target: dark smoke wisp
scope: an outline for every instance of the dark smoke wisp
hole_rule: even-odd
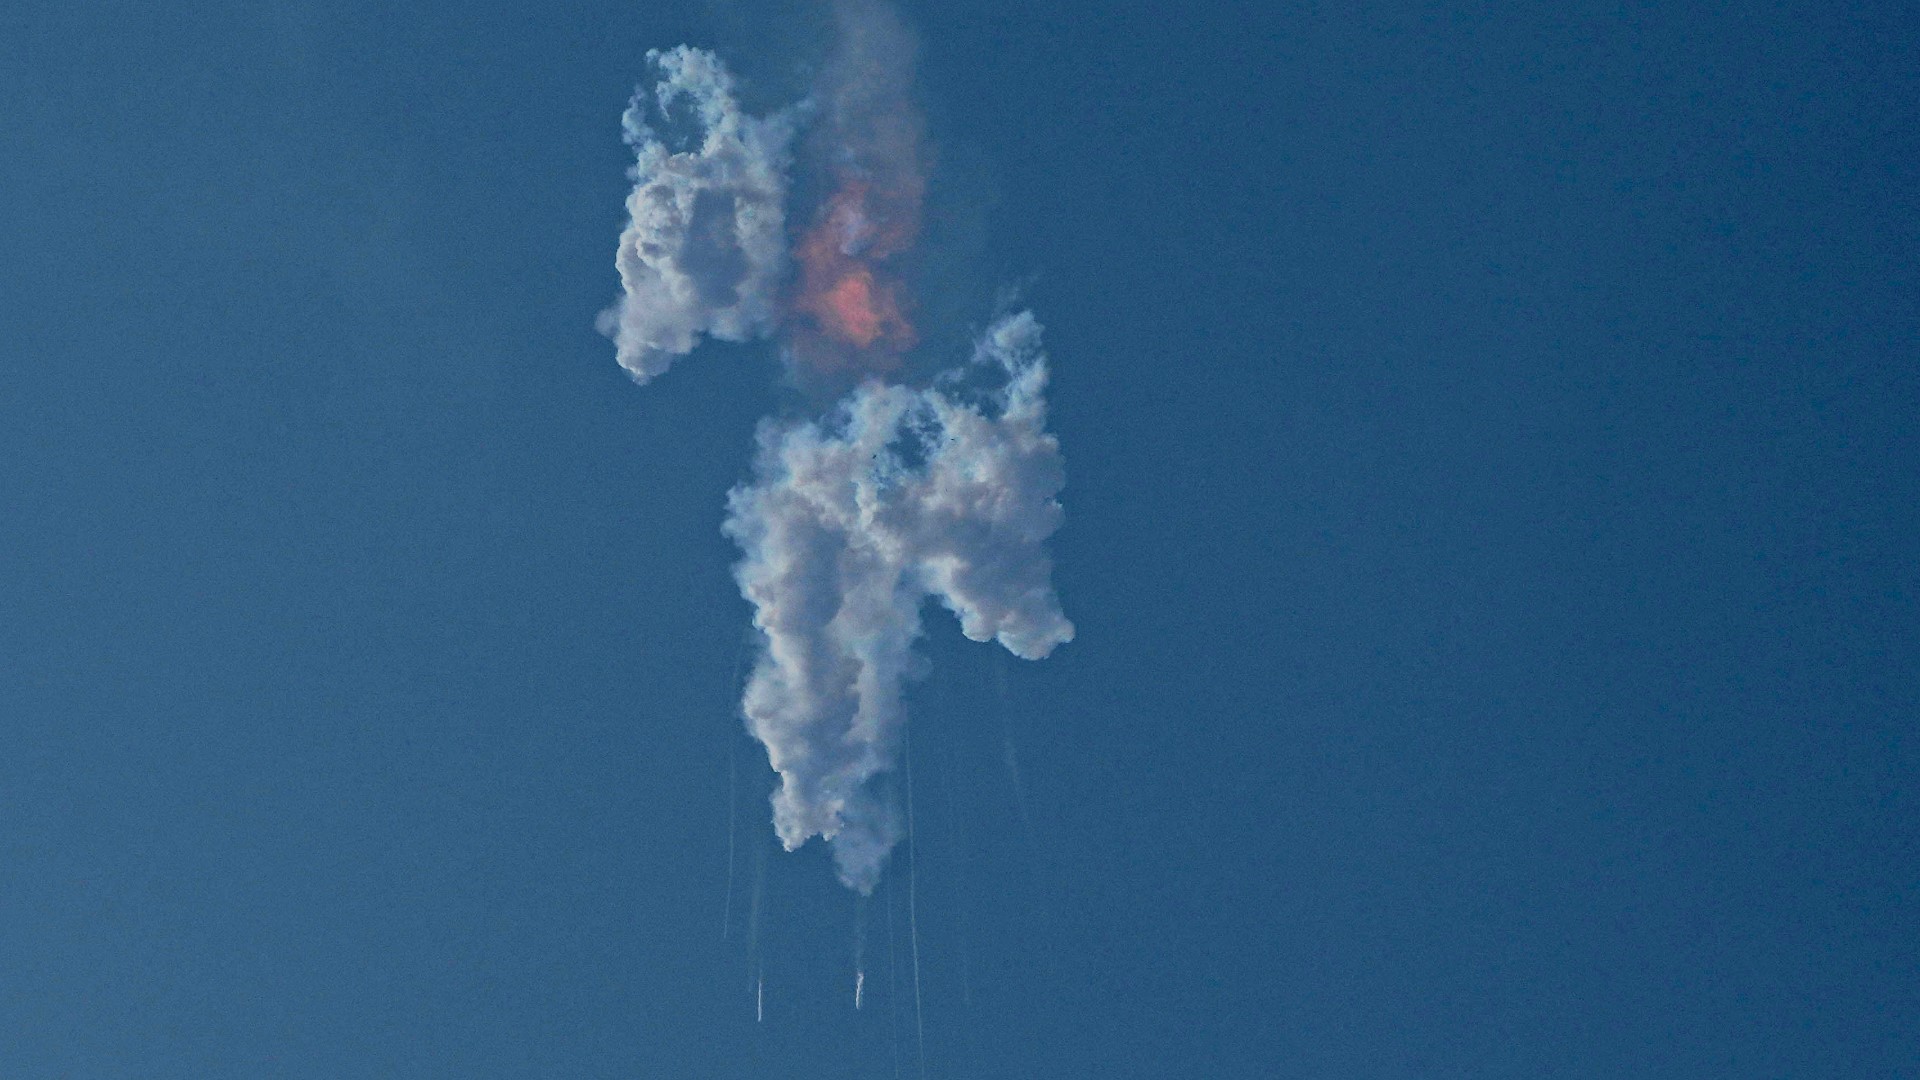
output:
[[[845,0],[836,6],[837,42],[815,96],[821,114],[805,140],[805,158],[834,184],[794,246],[798,270],[790,304],[798,318],[789,337],[792,362],[810,376],[892,372],[919,338],[911,319],[911,302],[896,262],[918,239],[927,181],[924,124],[912,101],[912,69],[917,48],[912,36],[890,9],[876,3]]]

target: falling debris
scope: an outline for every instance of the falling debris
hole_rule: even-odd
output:
[[[910,740],[904,756],[907,788],[908,832],[909,931],[912,950],[912,965],[916,1030],[916,1047],[920,1073],[923,1078],[926,1074],[924,1017],[923,1012],[917,913],[917,871],[918,861],[913,824],[912,760]]]

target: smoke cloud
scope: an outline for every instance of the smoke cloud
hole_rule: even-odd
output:
[[[1065,480],[1057,441],[1044,430],[1047,371],[1037,322],[1025,312],[998,321],[978,343],[973,365],[997,367],[1007,382],[983,407],[947,390],[862,383],[826,421],[763,422],[754,481],[731,492],[725,530],[747,553],[736,574],[768,644],[747,686],[744,707],[752,734],[764,744],[783,782],[774,799],[776,831],[790,850],[814,835],[828,838],[842,881],[864,893],[873,889],[887,853],[902,836],[902,822],[882,779],[901,754],[901,688],[914,667],[922,601],[933,596],[959,617],[964,635],[975,641],[995,640],[1024,659],[1041,659],[1074,634],[1050,586],[1051,563],[1042,545],[1063,520],[1056,497]]]
[[[758,120],[740,111],[731,73],[714,54],[684,46],[647,56],[660,78],[652,92],[638,91],[623,117],[625,140],[636,150],[635,185],[626,202],[630,220],[620,239],[617,261],[624,291],[619,301],[600,316],[600,330],[615,340],[619,363],[641,384],[664,372],[676,358],[692,351],[703,334],[730,341],[746,341],[770,333],[780,320],[779,291],[788,259],[784,212],[793,125],[789,113]],[[689,111],[695,132],[690,148],[675,152],[647,121],[650,115],[667,124],[677,108]]]
[[[714,54],[685,47],[648,54],[660,81],[636,96],[623,121],[638,158],[618,260],[624,295],[601,319],[623,366],[644,383],[708,336],[735,341],[778,335],[790,377],[803,386],[855,385],[823,414],[762,420],[752,478],[729,493],[724,531],[744,552],[735,574],[764,641],[741,704],[747,724],[781,778],[773,800],[775,830],[789,851],[817,836],[827,840],[841,881],[864,894],[872,892],[906,827],[891,777],[904,752],[903,688],[926,664],[913,650],[930,597],[957,615],[964,636],[1037,660],[1074,636],[1052,588],[1046,541],[1061,525],[1064,469],[1057,440],[1046,431],[1047,364],[1038,321],[1026,311],[1002,315],[976,340],[972,356],[920,386],[893,381],[920,339],[901,262],[918,239],[929,165],[923,122],[911,103],[913,37],[890,10],[871,0],[845,0],[836,6],[836,44],[809,99],[766,119],[741,113],[732,76]],[[647,118],[670,124],[684,107],[696,132],[689,149],[672,151]]]

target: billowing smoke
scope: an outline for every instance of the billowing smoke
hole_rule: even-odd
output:
[[[731,493],[725,529],[747,553],[736,574],[768,644],[748,684],[744,706],[752,734],[765,744],[783,782],[774,799],[776,829],[789,850],[815,835],[828,837],[842,880],[865,893],[877,882],[886,854],[901,837],[901,821],[882,779],[900,755],[902,684],[912,670],[923,601],[933,596],[959,617],[964,635],[975,641],[997,640],[1016,655],[1039,660],[1074,634],[1050,587],[1051,564],[1042,544],[1060,526],[1063,468],[1057,441],[1044,428],[1047,371],[1037,321],[1025,312],[999,320],[977,344],[973,365],[998,370],[1005,384],[983,404],[967,400],[964,375],[924,389],[865,381],[825,421],[762,422],[754,481]]]
[[[704,333],[728,341],[745,341],[770,333],[780,320],[779,291],[786,271],[785,201],[793,124],[787,113],[760,120],[741,113],[731,74],[714,54],[684,46],[648,56],[660,79],[650,94],[642,87],[623,117],[624,138],[636,150],[635,187],[626,201],[630,220],[621,237],[617,260],[624,291],[621,300],[600,316],[600,329],[616,341],[618,361],[642,384],[665,371],[677,357],[692,351]],[[690,111],[695,134],[677,153],[647,121],[650,112],[665,122],[674,120],[676,109]]]
[[[1038,322],[1027,311],[1002,315],[977,339],[972,357],[919,386],[893,382],[919,338],[900,261],[918,238],[928,161],[921,119],[910,103],[913,39],[891,12],[871,0],[838,3],[836,48],[809,100],[766,119],[741,113],[730,73],[713,54],[684,47],[649,56],[661,78],[652,92],[638,94],[624,124],[639,159],[618,261],[625,295],[601,320],[625,367],[644,383],[708,335],[732,341],[778,334],[791,378],[805,387],[858,384],[822,415],[762,421],[753,478],[730,493],[724,530],[745,552],[735,571],[765,644],[744,692],[743,713],[782,781],[773,798],[775,828],[789,851],[818,835],[828,841],[842,882],[871,893],[905,828],[891,776],[904,751],[903,687],[925,663],[914,651],[925,601],[935,598],[958,617],[965,636],[1038,660],[1074,635],[1054,595],[1045,542],[1061,524],[1064,474],[1058,443],[1045,429],[1048,371]],[[698,136],[690,149],[672,152],[647,117],[669,123],[684,104]],[[787,206],[794,191],[818,193],[812,206]]]

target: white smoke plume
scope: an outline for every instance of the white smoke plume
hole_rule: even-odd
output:
[[[958,616],[964,636],[1037,660],[1074,636],[1054,594],[1045,542],[1061,525],[1064,473],[1058,442],[1045,428],[1048,370],[1038,321],[1027,311],[1000,317],[976,342],[972,359],[922,385],[900,384],[904,356],[919,345],[906,278],[896,260],[916,244],[927,181],[922,119],[911,104],[912,34],[877,0],[836,0],[837,43],[809,100],[765,119],[741,113],[733,78],[714,54],[685,47],[648,54],[659,82],[636,95],[623,123],[638,160],[617,262],[625,292],[600,321],[636,381],[649,381],[708,336],[737,342],[779,334],[790,380],[816,393],[854,387],[822,417],[762,421],[753,478],[730,492],[724,530],[745,553],[735,573],[764,641],[741,703],[748,727],[781,779],[773,800],[775,830],[789,851],[817,836],[826,839],[843,883],[870,895],[907,826],[890,777],[905,753],[904,685],[926,662],[914,652],[926,600],[934,598]],[[648,121],[651,115],[667,128],[691,122],[697,137],[676,152]],[[797,164],[811,183],[790,184],[797,130],[809,123]],[[788,206],[792,191],[818,191],[808,205]]]
[[[619,363],[643,384],[696,347],[702,334],[743,342],[769,333],[779,321],[779,296],[787,261],[784,209],[793,125],[789,114],[757,119],[741,112],[731,73],[713,53],[683,46],[647,56],[660,78],[652,92],[638,91],[622,119],[626,140],[636,151],[635,185],[627,200],[629,222],[621,237],[617,261],[623,287],[623,297],[600,316],[599,329],[615,340]],[[697,133],[689,149],[676,152],[648,122],[649,113],[670,121],[677,106],[690,110]]]
[[[774,797],[776,831],[790,851],[814,835],[828,839],[842,881],[868,894],[904,829],[890,792],[881,782],[901,754],[901,693],[912,670],[922,602],[934,596],[959,617],[964,635],[976,641],[996,640],[1018,656],[1039,660],[1074,634],[1050,586],[1051,564],[1042,544],[1060,526],[1064,473],[1057,440],[1044,430],[1047,370],[1037,321],[1025,312],[998,321],[978,343],[973,364],[1000,369],[1007,381],[987,410],[965,400],[956,378],[923,390],[868,381],[851,393],[828,422],[762,422],[755,480],[731,492],[725,530],[747,553],[736,574],[768,643],[746,689],[744,707],[753,736],[765,744],[782,784]]]

